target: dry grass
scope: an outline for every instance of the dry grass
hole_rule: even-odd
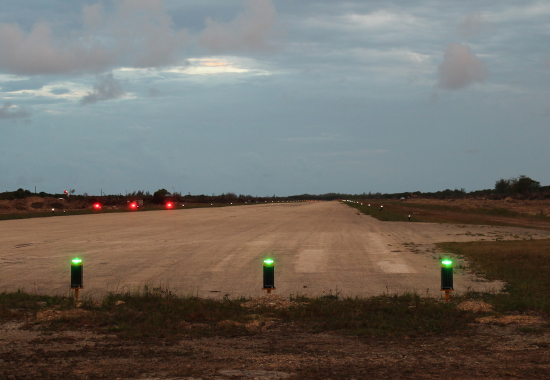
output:
[[[550,286],[550,240],[510,241],[482,242],[452,243],[443,243],[437,244],[439,249],[467,258],[471,270],[491,280],[501,280],[506,282],[505,292],[501,294],[485,295],[486,300],[490,301],[498,311],[532,311],[543,312],[550,316],[550,298],[547,293]]]
[[[412,222],[447,223],[458,224],[491,225],[522,227],[550,230],[550,217],[547,215],[530,215],[524,214],[505,208],[465,208],[455,205],[451,202],[445,205],[439,204],[426,204],[403,202],[390,201],[386,202],[363,200],[362,203],[351,203],[345,202],[350,206],[356,208],[361,212],[382,221],[409,221],[409,214]],[[383,204],[383,210],[379,207]],[[369,202],[371,206],[368,207]]]

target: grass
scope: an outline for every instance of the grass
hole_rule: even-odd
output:
[[[400,210],[397,209],[388,203],[383,203],[383,210],[380,203],[375,204],[371,203],[369,207],[367,202],[362,205],[359,203],[354,203],[346,202],[349,206],[357,209],[364,214],[372,216],[377,219],[383,221],[408,221],[408,214],[404,213]]]
[[[422,298],[416,294],[409,293],[401,295],[384,295],[367,298],[355,298],[333,299],[320,297],[316,298],[303,298],[304,306],[280,310],[275,314],[284,321],[294,323],[298,322],[310,332],[340,331],[347,334],[366,337],[375,336],[414,336],[425,335],[454,334],[465,329],[467,323],[472,322],[473,318],[470,314],[457,310],[452,304],[442,303],[430,298]]]
[[[82,303],[80,313],[63,316],[51,321],[31,322],[38,312],[46,310],[74,310],[75,305],[72,298],[37,296],[21,292],[0,294],[0,316],[9,319],[17,316],[21,319],[28,318],[28,328],[37,325],[46,331],[87,328],[99,332],[114,334],[123,339],[142,340],[158,339],[167,340],[211,336],[244,336],[259,333],[261,329],[249,327],[269,324],[288,333],[296,330],[313,333],[332,331],[362,337],[408,336],[454,334],[464,330],[473,319],[471,313],[458,310],[451,304],[443,303],[433,299],[424,299],[415,294],[385,295],[369,298],[347,298],[341,299],[337,296],[309,298],[302,297],[294,298],[295,304],[287,308],[276,309],[265,307],[250,309],[243,304],[246,299],[229,299],[217,300],[175,296],[167,289],[145,287],[141,292],[110,294],[99,304],[88,299]],[[18,309],[16,314],[8,310]]]
[[[346,202],[349,206],[357,209],[358,211],[382,221],[409,221],[409,214],[412,222],[443,223],[485,225],[518,226],[530,228],[550,229],[550,217],[547,215],[528,215],[502,208],[495,208],[491,209],[481,208],[472,208],[466,209],[456,206],[417,204],[391,201],[385,202],[371,202],[369,208],[368,201],[364,201],[363,204]],[[384,206],[382,211],[380,205]],[[546,222],[549,224],[539,224]],[[536,226],[532,225],[537,222]]]
[[[508,241],[454,243],[437,243],[439,249],[467,258],[471,270],[491,280],[501,280],[507,282],[505,292],[501,294],[487,294],[479,295],[491,302],[497,309],[504,312],[515,311],[531,311],[542,312],[550,316],[550,296],[548,292],[550,288],[550,240]]]
[[[74,302],[65,297],[30,294],[19,290],[16,292],[6,292],[0,293],[0,320],[20,319],[29,314],[34,314],[39,310],[45,307],[55,307],[68,308],[73,307]]]

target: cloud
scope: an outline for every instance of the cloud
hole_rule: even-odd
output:
[[[85,96],[80,100],[81,105],[93,104],[102,101],[118,98],[124,95],[124,92],[120,83],[117,79],[115,79],[112,73],[111,73],[98,77],[98,82],[93,86],[93,91],[88,93],[89,94]]]
[[[55,95],[64,95],[70,93],[71,91],[70,89],[61,87],[56,87],[58,88],[51,88],[49,92]]]
[[[457,43],[449,44],[444,54],[444,60],[439,66],[438,71],[439,77],[438,82],[438,86],[445,89],[454,90],[458,90],[476,82],[483,82],[489,76],[489,72],[485,64],[473,54],[467,46]]]
[[[154,87],[151,87],[149,90],[149,95],[150,97],[154,97],[158,96],[161,92],[158,88]]]
[[[4,105],[0,107],[0,119],[12,119],[25,118],[31,115],[29,113],[23,109],[17,107],[12,105],[11,103],[4,103]]]
[[[42,80],[33,78],[33,79],[16,80],[8,81],[1,83],[1,88],[3,92],[14,92],[24,90],[39,90],[44,87],[47,82]]]
[[[270,0],[246,0],[244,13],[239,14],[235,19],[227,23],[212,20],[210,17],[206,18],[206,27],[199,37],[199,43],[212,51],[220,53],[230,51],[264,51],[273,49],[273,45],[268,41],[269,37],[273,34],[277,13],[274,6]]]
[[[457,31],[458,35],[465,38],[469,38],[476,37],[484,32],[491,30],[493,27],[492,23],[486,20],[481,14],[477,13],[472,13],[463,19],[457,27]]]
[[[156,67],[170,64],[177,61],[188,39],[186,30],[173,30],[171,18],[167,14],[160,0],[119,0],[112,11],[107,13],[101,3],[83,7],[82,16],[82,28],[68,31],[63,35],[55,35],[53,26],[43,21],[35,23],[28,34],[17,24],[0,23],[0,71],[21,75],[77,73],[88,72],[101,72],[117,66],[142,67]]]

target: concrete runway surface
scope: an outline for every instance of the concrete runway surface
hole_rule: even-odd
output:
[[[266,204],[244,206],[71,216],[0,221],[0,291],[22,290],[44,294],[69,294],[71,259],[78,255],[84,262],[84,297],[100,298],[108,291],[134,290],[146,284],[154,287],[167,286],[176,294],[218,298],[227,294],[232,298],[242,296],[258,296],[262,295],[262,267],[264,258],[271,257],[275,262],[275,293],[281,296],[334,294],[363,296],[411,291],[440,297],[440,252],[432,251],[434,242],[530,238],[549,238],[550,232],[508,227],[472,226],[399,222],[380,222],[338,202]],[[455,287],[456,291],[498,289],[501,284],[486,282],[458,269],[455,273]]]

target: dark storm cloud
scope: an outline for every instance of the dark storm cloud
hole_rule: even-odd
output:
[[[490,75],[485,63],[476,57],[467,46],[457,43],[449,44],[444,54],[444,60],[439,66],[438,71],[439,75],[438,86],[445,89],[454,90],[460,89],[477,82],[483,82]]]
[[[115,79],[112,73],[110,73],[102,76],[99,76],[96,84],[94,85],[93,90],[81,99],[80,104],[83,105],[91,104],[106,100],[118,98],[124,95],[124,92],[120,83],[117,79]]]
[[[10,103],[4,103],[4,105],[0,107],[0,119],[14,119],[25,118],[31,115],[30,114],[30,113],[21,108],[17,108]]]

